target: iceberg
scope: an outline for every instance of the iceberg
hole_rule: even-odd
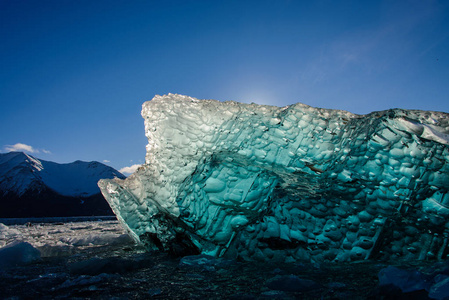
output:
[[[98,185],[118,219],[131,236],[149,249],[157,249],[177,255],[200,254],[249,260],[292,262],[297,261],[353,261],[367,259],[444,259],[447,255],[449,223],[449,114],[441,112],[395,109],[358,116],[347,111],[315,108],[300,103],[284,107],[240,103],[232,101],[201,100],[181,95],[170,94],[156,97],[143,104],[142,110],[148,142],[145,163],[127,179],[103,179]]]

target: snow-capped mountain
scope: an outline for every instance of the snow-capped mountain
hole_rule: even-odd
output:
[[[38,159],[23,152],[12,152],[8,153],[0,153],[0,217],[33,216],[55,216],[109,214],[111,210],[101,195],[97,184],[98,180],[105,178],[125,178],[125,176],[113,168],[98,162],[90,162],[76,161],[72,163],[62,164]]]

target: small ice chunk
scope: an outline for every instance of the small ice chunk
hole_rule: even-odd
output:
[[[40,252],[30,244],[26,242],[16,241],[0,249],[0,268],[5,268],[32,263],[40,260],[41,256]]]
[[[392,285],[398,287],[402,292],[406,293],[421,290],[428,290],[430,283],[426,279],[424,275],[420,272],[415,270],[410,271],[391,266],[389,266],[381,270],[378,275],[379,281],[379,286],[383,286]]]

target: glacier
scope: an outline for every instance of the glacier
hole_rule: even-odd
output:
[[[98,185],[118,219],[131,236],[149,249],[156,249],[177,255],[202,254],[247,260],[293,262],[297,261],[336,262],[370,259],[392,260],[396,259],[413,260],[442,259],[447,257],[449,228],[449,113],[396,109],[357,115],[346,111],[316,108],[299,103],[284,107],[240,103],[232,101],[200,100],[183,95],[170,94],[156,97],[142,105],[142,110],[148,142],[145,163],[127,179],[103,179]]]

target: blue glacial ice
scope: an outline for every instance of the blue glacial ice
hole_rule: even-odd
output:
[[[152,249],[158,249],[180,255],[201,253],[218,257],[229,257],[247,260],[296,261],[350,261],[368,259],[441,259],[447,256],[449,225],[449,113],[395,109],[360,116],[345,111],[315,108],[300,103],[284,107],[202,100],[180,95],[168,94],[144,103],[142,110],[148,142],[145,164],[127,179],[106,179],[99,182],[100,189],[121,223],[134,239]]]

